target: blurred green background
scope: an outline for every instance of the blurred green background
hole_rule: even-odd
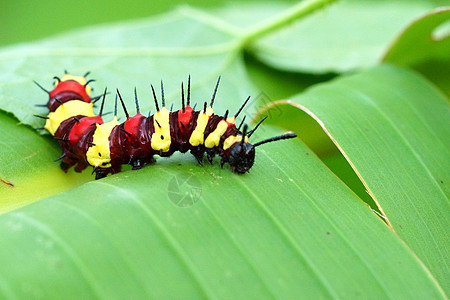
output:
[[[181,0],[159,1],[147,1],[143,0],[129,1],[120,0],[118,1],[98,0],[80,1],[69,1],[51,0],[45,1],[23,0],[12,1],[10,0],[1,0],[0,11],[0,46],[40,39],[57,33],[94,24],[144,17],[159,14],[185,4],[197,7],[214,7],[226,3],[230,4],[230,1],[220,0]],[[247,0],[244,2],[262,2],[259,0]]]
[[[122,0],[112,1],[105,0],[71,1],[52,0],[44,1],[20,0],[14,1],[0,0],[0,47],[25,42],[32,42],[47,37],[79,28],[86,27],[96,24],[117,22],[124,20],[149,17],[169,11],[179,6],[186,5],[207,9],[217,7],[225,4],[230,6],[241,3],[263,3],[272,1],[250,0],[233,1],[219,0],[193,0],[147,1],[143,0],[129,1]],[[268,96],[277,100],[299,92],[312,84],[330,79],[333,75],[309,75],[275,70],[246,55],[246,62],[247,70],[256,85],[265,87]],[[266,85],[274,80],[283,85],[285,89],[280,89],[273,85]],[[291,0],[282,0],[287,3],[296,3],[301,1]],[[291,85],[294,81],[297,85]]]

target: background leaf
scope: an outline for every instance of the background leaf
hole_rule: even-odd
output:
[[[293,106],[309,114],[320,124],[352,166],[380,208],[397,234],[406,242],[432,272],[446,291],[450,289],[447,278],[449,253],[447,247],[450,242],[446,230],[450,224],[446,216],[450,213],[448,180],[450,165],[450,131],[447,125],[450,120],[449,108],[445,96],[426,82],[422,77],[405,70],[384,66],[370,71],[340,79],[328,84],[312,89],[288,102],[280,102],[281,105]],[[297,132],[307,134],[294,118],[271,118],[272,122],[278,122]]]
[[[300,142],[292,141],[258,149],[258,158],[250,176],[237,176],[215,165],[202,168],[186,161],[180,166],[175,163],[159,163],[137,171],[120,173],[49,198],[0,216],[0,250],[1,276],[0,294],[19,297],[51,298],[63,295],[106,298],[115,297],[165,297],[272,298],[350,297],[367,294],[375,299],[382,297],[442,297],[427,271],[404,244],[344,185]],[[169,197],[168,190],[174,179],[182,174],[194,176],[200,184],[201,198],[190,208],[176,206]],[[266,126],[267,137],[277,133]]]
[[[412,19],[435,7],[436,1],[341,1],[309,16],[300,22],[296,22],[250,45],[248,50],[260,60],[275,68],[284,70],[313,73],[344,72],[371,66],[380,62],[388,46],[402,28],[406,27]],[[241,10],[241,15],[232,9],[230,13],[236,19],[243,18],[243,14],[248,10]],[[275,8],[283,5],[275,4]]]
[[[45,107],[37,111],[34,105],[47,102],[44,94],[35,86],[28,84],[34,80],[42,83],[45,87],[50,88],[48,81],[56,74],[60,74],[65,69],[76,74],[84,73],[88,68],[98,80],[96,86],[102,87],[97,91],[98,95],[107,84],[110,89],[119,88],[126,98],[129,108],[134,107],[132,93],[135,85],[143,99],[151,99],[149,83],[158,83],[163,78],[166,85],[168,102],[175,100],[179,106],[180,82],[186,79],[189,73],[193,79],[194,101],[204,101],[210,98],[217,77],[222,74],[224,79],[220,93],[221,97],[229,100],[220,104],[222,107],[237,106],[252,92],[252,87],[244,76],[242,61],[235,44],[236,38],[222,29],[212,27],[186,15],[182,9],[168,15],[151,19],[147,22],[132,22],[115,26],[101,26],[97,29],[86,30],[66,36],[47,40],[30,45],[12,47],[1,52],[0,67],[5,70],[0,76],[0,97],[9,101],[1,101],[0,108],[12,113],[24,123],[38,127],[42,126],[42,121],[32,116],[29,111],[46,114]],[[153,101],[142,101],[143,111],[153,108]],[[229,94],[230,87],[238,83],[242,88]],[[108,101],[108,109],[112,109],[113,101]],[[19,88],[23,83],[27,83],[23,88]],[[29,100],[24,103],[23,99]]]
[[[409,66],[418,70],[429,78],[434,82],[449,96],[450,94],[450,45],[450,7],[442,7],[434,10],[421,17],[408,26],[390,47],[383,60],[387,62],[403,66]]]
[[[100,86],[95,92],[99,94],[107,84],[111,89],[120,89],[130,110],[134,112],[133,88],[136,86],[141,99],[149,99],[140,103],[142,111],[154,110],[149,83],[157,83],[163,78],[166,88],[166,98],[168,105],[180,106],[180,82],[190,74],[193,79],[192,91],[193,103],[201,104],[210,99],[217,76],[222,75],[221,86],[217,96],[219,100],[215,107],[218,114],[224,113],[226,109],[238,108],[249,94],[255,97],[244,113],[251,113],[256,102],[266,94],[257,92],[247,75],[243,60],[241,44],[244,38],[230,25],[218,22],[210,15],[185,7],[165,15],[146,20],[111,26],[101,26],[32,44],[6,48],[0,52],[0,67],[4,70],[0,75],[0,108],[14,114],[22,123],[38,127],[43,126],[43,121],[32,114],[47,115],[46,108],[37,108],[35,104],[43,104],[47,100],[46,95],[30,82],[34,79],[50,90],[49,79],[65,69],[76,74],[84,74],[88,69],[98,80],[95,87]],[[17,185],[15,190],[6,189],[9,198],[15,198],[18,190],[22,195],[33,193],[36,186],[32,184]],[[10,182],[23,182],[24,173],[15,172],[7,175]],[[113,101],[107,101],[106,111],[113,111]],[[67,181],[67,186],[59,185],[62,191],[74,187]],[[41,178],[52,176],[42,169]],[[3,209],[13,207],[4,202]],[[43,197],[35,196],[33,201]],[[37,166],[41,166],[41,161],[37,161]],[[49,190],[42,195],[49,195]]]

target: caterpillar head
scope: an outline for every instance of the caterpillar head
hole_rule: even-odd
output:
[[[239,173],[243,173],[248,172],[251,167],[252,167],[254,163],[255,153],[255,149],[253,145],[247,142],[239,142],[234,145],[231,150],[228,160],[233,172]]]
[[[249,171],[249,169],[253,166],[254,162],[255,154],[255,147],[259,146],[263,144],[280,140],[294,138],[298,135],[292,133],[288,133],[283,135],[277,136],[252,144],[248,142],[248,139],[258,127],[266,118],[265,118],[259,122],[254,129],[247,133],[247,125],[244,125],[243,132],[243,137],[240,142],[236,143],[232,148],[228,158],[228,161],[231,167],[233,172],[241,174]]]

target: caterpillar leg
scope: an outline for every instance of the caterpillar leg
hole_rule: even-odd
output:
[[[210,164],[212,165],[213,163],[213,158],[215,157],[216,153],[217,152],[213,149],[209,149],[211,150],[207,150],[207,158]]]
[[[132,170],[134,170],[141,169],[143,166],[143,162],[138,158],[132,156],[134,155],[131,155],[129,160],[128,163],[128,164],[132,166]]]
[[[121,170],[121,165],[117,165],[119,166],[116,166],[108,168],[98,168],[94,169],[95,174],[96,172],[95,179],[97,180],[105,177],[109,174],[111,173],[112,174],[119,173]]]
[[[157,161],[152,157],[154,156],[148,157],[143,157],[145,158],[139,157],[134,157],[132,154],[129,159],[128,164],[132,166],[132,170],[136,170],[141,169],[144,165],[152,163],[154,163]]]
[[[80,172],[84,170],[88,165],[88,164],[80,162],[79,162],[75,168],[76,173],[77,172]]]
[[[66,156],[61,161],[60,166],[63,171],[67,173],[70,167],[75,166],[73,165],[77,164],[77,161]]]
[[[191,150],[190,152],[196,159],[199,164],[199,165],[203,166],[204,150]]]

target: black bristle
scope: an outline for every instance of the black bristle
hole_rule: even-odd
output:
[[[237,117],[243,109],[249,100],[250,98],[250,96],[248,96],[248,97],[244,102],[243,104],[235,115],[234,117],[237,118]]]
[[[229,110],[226,110],[226,111],[223,118],[226,120],[228,116],[229,112]]]
[[[64,158],[65,156],[66,158],[66,154],[64,152],[61,156],[54,160],[54,162],[58,161]]]
[[[212,96],[210,105],[211,107],[213,106],[216,94],[219,84],[221,77],[222,76],[219,76],[217,82]]]
[[[140,114],[140,112],[138,100],[137,91],[136,87],[134,88],[135,102],[137,114]]]
[[[118,103],[117,99],[118,101],[118,96],[116,93],[115,102],[114,116],[117,117],[117,101]]]
[[[47,90],[37,82],[33,80],[33,81],[37,86],[48,94],[51,93]]]
[[[54,139],[61,141],[67,142],[70,141],[70,140],[66,138],[54,137]]]
[[[107,89],[106,86],[103,94],[103,99],[102,99],[100,111],[99,116],[102,117],[103,111],[105,100],[105,98],[107,93]]]
[[[244,117],[239,125],[237,129],[239,131],[244,122],[246,118],[246,116],[244,116]]]
[[[247,136],[250,138],[251,136],[258,128],[265,119],[267,119],[268,116],[266,116],[261,120],[259,121],[253,129],[248,132]]]
[[[183,81],[181,84],[182,101],[182,110],[184,113],[185,109],[185,101],[184,90]]]
[[[46,116],[34,115],[36,117],[44,119],[48,119],[50,118]]]
[[[190,106],[190,73],[188,77],[188,81],[187,96],[187,103],[186,101],[187,106]]]
[[[127,119],[129,119],[129,115],[126,109],[125,103],[124,102],[118,89],[116,89],[117,93],[117,95],[118,95],[123,108],[125,114]]]
[[[159,112],[159,108],[157,99],[155,91],[153,86],[151,83],[151,87],[153,94],[154,100],[157,112],[158,110]]]
[[[126,129],[120,128],[120,130],[126,134],[127,136],[131,136],[133,135],[125,130]]]
[[[89,85],[89,83],[95,82],[95,79],[91,79],[87,81],[84,85],[85,87]]]
[[[162,107],[165,107],[165,100],[164,93],[163,82],[161,79],[161,89],[162,103]]]
[[[242,144],[240,145],[244,144],[245,140],[245,137],[247,133],[248,126],[246,123],[243,128],[242,137],[240,144]]]

